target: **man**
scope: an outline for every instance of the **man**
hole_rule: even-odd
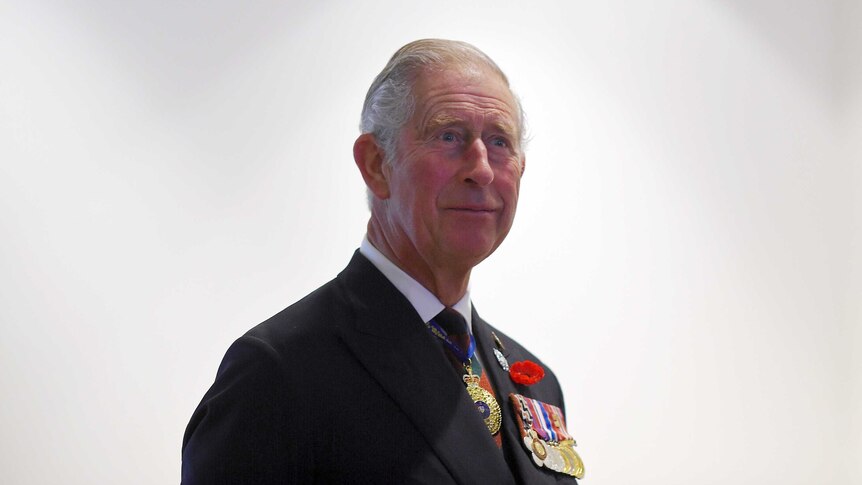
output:
[[[563,397],[555,377],[548,369],[536,384],[543,367],[530,352],[479,318],[468,295],[470,270],[496,250],[506,236],[514,218],[525,161],[522,111],[503,73],[489,57],[467,43],[427,39],[401,47],[371,85],[363,109],[360,135],[353,146],[354,159],[369,191],[371,215],[365,240],[344,271],[330,282],[247,333],[229,348],[212,386],[193,415],[184,437],[182,479],[185,484],[355,483],[504,484],[573,483],[583,469],[572,448],[562,415]]]

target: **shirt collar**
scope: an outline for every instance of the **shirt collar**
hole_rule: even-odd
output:
[[[364,237],[359,249],[360,253],[370,261],[408,300],[422,319],[424,323],[428,323],[432,318],[442,311],[445,307],[436,296],[391,261],[381,252],[371,244],[367,237]],[[469,285],[467,290],[462,298],[451,307],[465,318],[468,329],[472,332],[472,306],[470,298]]]

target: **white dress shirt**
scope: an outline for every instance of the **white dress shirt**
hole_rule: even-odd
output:
[[[359,250],[407,299],[426,324],[445,308],[436,296],[391,261],[387,257],[371,244],[366,235],[361,244]],[[451,307],[464,317],[467,323],[468,330],[472,335],[472,307],[469,286],[464,296]]]

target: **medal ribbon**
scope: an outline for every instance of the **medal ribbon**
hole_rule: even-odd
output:
[[[440,327],[433,319],[426,324],[431,332],[437,337],[442,340],[449,350],[465,365],[469,363],[476,350],[476,344],[472,335],[468,331],[469,344],[466,353],[462,350],[460,346],[453,342],[449,337],[445,330],[441,327]]]
[[[543,402],[543,406],[551,415],[551,422],[555,431],[556,431],[560,441],[573,440],[573,437],[567,432],[561,410],[557,407]]]
[[[559,441],[557,435],[547,411],[542,405],[543,404],[536,401],[537,409],[540,413],[540,419],[542,423],[543,427],[550,436],[550,441],[555,443]]]
[[[524,398],[527,402],[530,413],[533,419],[532,427],[537,432],[541,439],[548,441],[552,441],[552,435],[546,424],[545,419],[541,405],[536,402],[536,400],[529,398]]]

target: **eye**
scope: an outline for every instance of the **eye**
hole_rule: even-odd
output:
[[[491,144],[496,147],[505,148],[509,147],[509,143],[508,140],[502,137],[495,137],[491,139]]]
[[[446,131],[441,134],[439,138],[442,141],[449,143],[457,141],[457,136],[454,132]]]

